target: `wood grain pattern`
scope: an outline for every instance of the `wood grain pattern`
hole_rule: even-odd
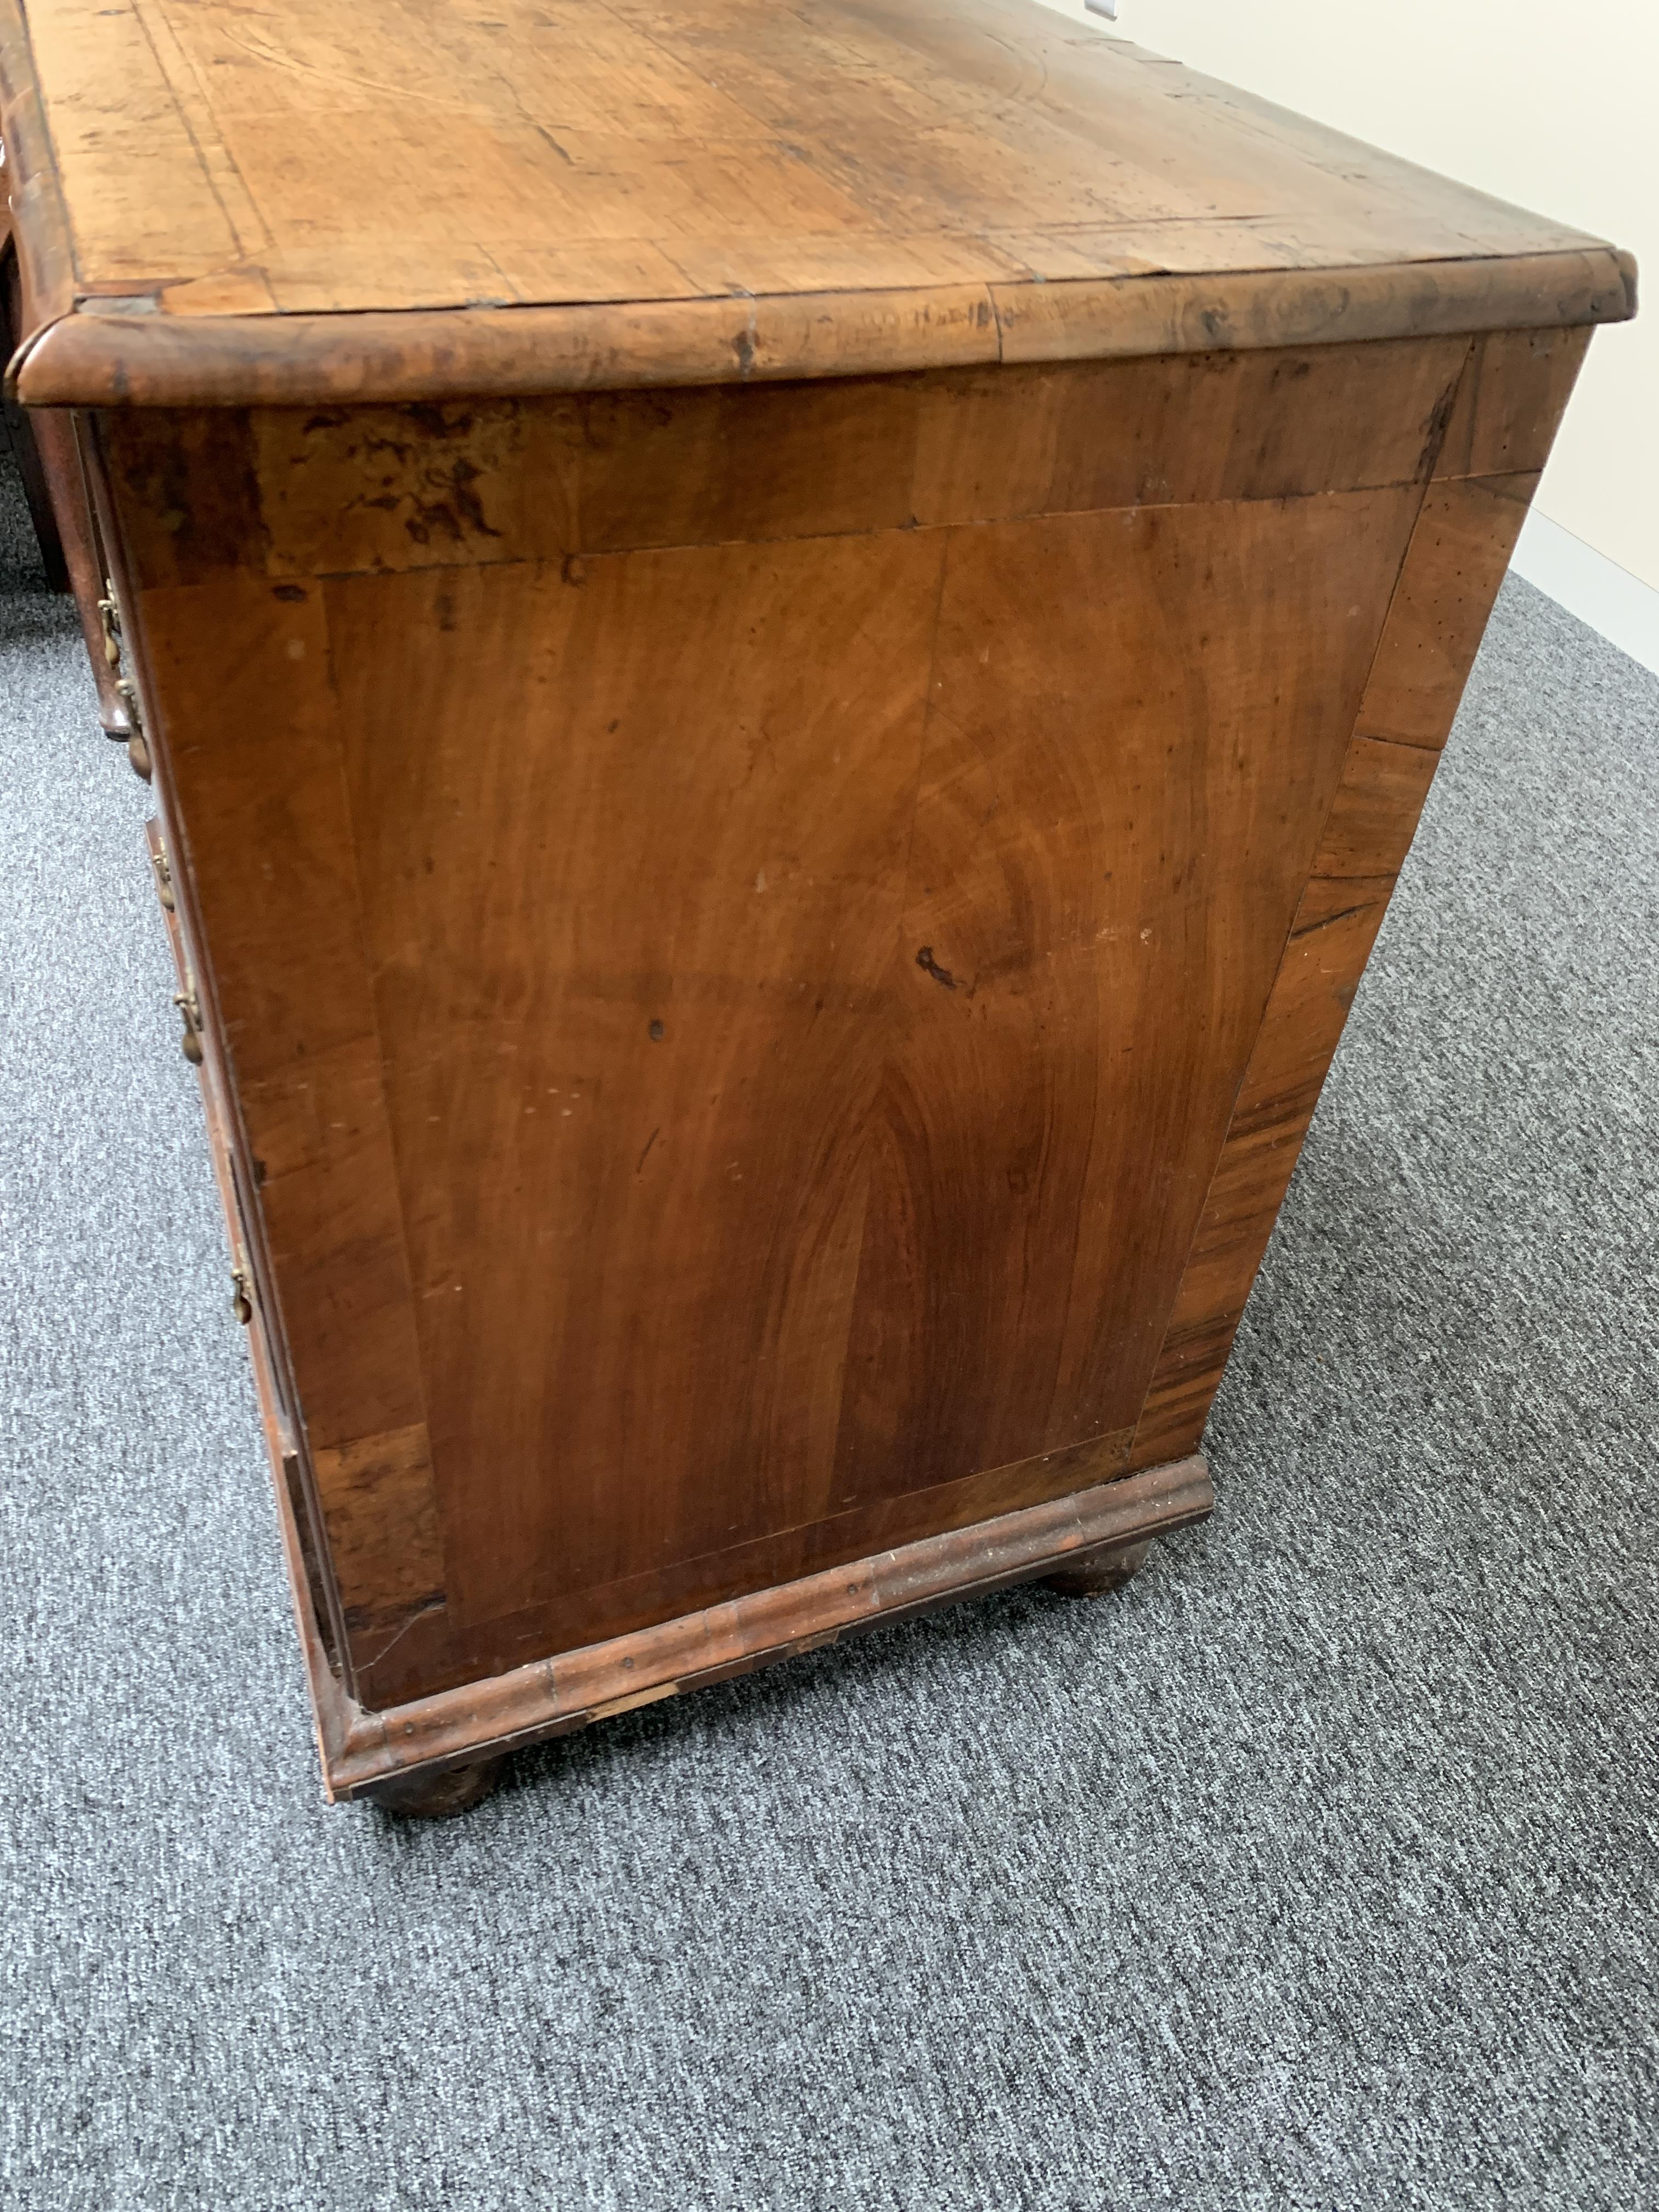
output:
[[[1385,633],[1361,709],[1360,735],[1437,750],[1446,741],[1470,668],[1537,483],[1535,473],[1486,478],[1466,477],[1435,482],[1428,491],[1401,583],[1397,612]]]
[[[1014,372],[1024,413],[976,374],[903,380],[851,409],[822,389],[276,416],[106,418],[169,794],[204,921],[208,993],[239,1104],[359,1692],[390,1703],[994,1510],[1013,1509],[1122,1467],[1256,1024],[1333,801],[1386,606],[1469,349],[1461,342]],[[1103,406],[1124,425],[1115,460],[1085,462],[1077,447]],[[779,462],[749,511],[737,495],[760,453]]]
[[[7,218],[21,265],[27,316],[17,339],[44,328],[75,309],[76,289],[69,218],[55,166],[26,24],[15,0],[0,0],[0,140],[5,147]]]
[[[120,611],[121,673],[148,726],[177,951],[269,1433],[330,1793],[453,1796],[502,1750],[957,1595],[1044,1572],[1091,1588],[1210,1504],[1194,1443],[1588,333],[1634,307],[1629,260],[1014,0],[305,0],[260,15],[232,0],[0,0],[0,114],[15,147],[28,304],[13,378],[23,401],[79,409],[95,532]]]
[[[325,1785],[332,1800],[368,1795],[392,1777],[411,1777],[530,1745],[876,1628],[1065,1570],[1070,1562],[1140,1545],[1206,1518],[1214,1494],[1201,1455],[882,1552],[654,1626],[379,1712],[366,1711],[342,1694],[325,1669],[313,1661]],[[308,1630],[310,1647],[320,1661],[320,1641]]]
[[[694,1556],[830,1513],[838,1370],[862,1236],[858,1133],[878,1068],[884,988],[898,924],[944,544],[929,533],[594,559],[581,576],[515,566],[331,586],[328,617],[352,753],[348,768],[388,1086],[437,1447],[459,1468],[454,1577],[464,1609],[627,1577],[660,1557]],[[494,714],[538,736],[478,781],[477,689],[448,648],[457,633],[503,641]],[[392,633],[409,640],[408,696],[392,699],[374,642]],[[439,1188],[426,1170],[434,1137],[471,1167]],[[615,649],[629,634],[655,640],[650,659]],[[529,1378],[516,1348],[526,1337],[546,1349]],[[417,855],[444,869],[441,904]],[[618,1480],[635,1492],[626,1516],[615,1510]]]
[[[1302,896],[1172,1310],[1133,1449],[1133,1464],[1151,1465],[1197,1443],[1345,1021],[1412,837],[1537,477],[1530,471],[1483,477],[1466,473],[1476,460],[1542,464],[1583,353],[1578,332],[1537,339],[1505,334],[1474,342],[1396,586],[1309,883]]]
[[[1164,1333],[1132,1447],[1132,1464],[1157,1464],[1170,1438],[1201,1436],[1229,1352],[1362,973],[1382,923],[1394,882],[1389,878],[1373,886],[1345,885],[1337,908],[1309,921],[1299,913],[1272,989]]]
[[[945,289],[568,307],[339,315],[176,317],[82,309],[52,323],[27,343],[13,365],[19,395],[31,405],[307,406],[857,376],[1002,362],[1029,362],[1364,342],[1402,337],[1621,321],[1634,313],[1634,270],[1608,249],[1573,249],[1515,259],[1395,264],[1293,275],[1147,276],[1074,286]]]
[[[868,1522],[869,1553],[782,1587],[771,1587],[763,1570],[739,1601],[702,1610],[689,1606],[665,1625],[502,1671],[440,1695],[366,1706],[344,1686],[322,1527],[301,1477],[297,1430],[286,1411],[269,1310],[257,1297],[247,1332],[326,1795],[385,1800],[385,1784],[412,1788],[475,1759],[591,1725],[647,1702],[712,1685],[825,1644],[996,1589],[1143,1551],[1151,1540],[1206,1517],[1214,1498],[1201,1455],[1125,1480],[1096,1480],[1117,1470],[1083,1455],[1064,1455],[1065,1493],[1009,1512],[994,1485],[980,1480],[969,1522],[904,1546],[883,1546],[879,1526]],[[230,1237],[232,1265],[252,1267],[237,1182],[235,1116],[215,1060],[198,1068],[210,1151]],[[165,915],[181,983],[193,972],[177,913]],[[166,849],[155,823],[148,836],[151,855]]]
[[[301,1460],[292,1386],[278,1333],[270,1324],[270,1268],[259,1243],[258,1214],[244,1195],[235,1103],[216,1051],[196,1066],[208,1143],[228,1235],[229,1262],[250,1300],[247,1334],[257,1401],[273,1480],[293,1606],[305,1662],[319,1753],[326,1766],[333,1715],[338,1711],[343,1639],[337,1596],[320,1514]],[[180,901],[188,889],[173,866],[171,845],[161,821],[154,817],[146,825],[146,850],[155,881],[165,880],[174,902],[161,910],[178,983],[184,991],[194,988],[197,970]]]
[[[354,1693],[368,1707],[391,1705],[445,1686],[501,1674],[543,1656],[698,1613],[751,1590],[787,1585],[881,1548],[981,1525],[988,1519],[1120,1480],[1127,1470],[1134,1432],[1127,1429],[1000,1467],[986,1467],[921,1489],[908,1486],[904,1469],[894,1468],[892,1486],[806,1524],[777,1528],[693,1556],[673,1556],[609,1582],[586,1584],[561,1578],[515,1612],[471,1617],[462,1606],[422,1607],[412,1612],[395,1643],[379,1638],[353,1665]],[[638,1538],[640,1486],[623,1469],[611,1490],[611,1510]]]
[[[1434,469],[1436,477],[1494,477],[1541,472],[1585,356],[1591,332],[1583,328],[1492,331],[1474,340],[1468,370],[1460,381],[1455,409],[1448,422]]]
[[[859,289],[1019,277],[1028,264],[1000,240],[1131,231],[1119,270],[1146,261],[1146,225],[1181,224],[1155,258],[1174,270],[1208,269],[1229,224],[1253,222],[1284,255],[1253,266],[1309,266],[1334,249],[1297,243],[1297,223],[1358,241],[1385,209],[1396,219],[1381,258],[1470,253],[1536,252],[1584,240],[1306,125],[1174,65],[1149,69],[1135,48],[1007,0],[819,0],[785,11],[750,0],[696,0],[667,17],[634,1],[501,0],[487,18],[455,0],[423,9],[418,26],[391,0],[305,0],[257,21],[224,0],[32,0],[27,26],[86,286],[125,292],[257,272],[283,313],[386,306],[421,307],[557,301],[544,256],[570,256],[567,299],[595,297],[582,253],[623,245],[653,254],[641,297]],[[429,191],[434,135],[458,190]],[[116,179],[141,215],[122,221]]]
[[[231,413],[149,409],[120,417],[118,434],[126,481],[161,523],[140,546],[144,584],[206,582],[263,550],[263,572],[275,580],[455,569],[647,550],[775,541],[1109,509],[1285,498],[1422,483],[1432,470],[1470,350],[1465,337],[1180,358],[1157,366],[1115,361],[750,388],[719,387],[576,396],[536,404],[499,400]]]
[[[257,1213],[269,1311],[283,1347],[351,1650],[371,1655],[441,1595],[441,1538],[424,1426],[425,1406],[368,978],[349,953],[361,940],[349,825],[343,811],[337,715],[316,611],[234,586],[230,591],[183,587],[147,599],[128,587],[126,629],[143,696],[191,951],[191,982],[203,1013],[207,1066],[234,1097],[246,1207]],[[228,702],[246,684],[234,731],[234,805],[202,770],[220,752],[222,723],[182,724],[168,705],[203,686]],[[266,969],[262,948],[281,945],[281,956]]]
[[[916,396],[916,460],[908,508],[919,522],[965,522],[1122,507],[1279,498],[1413,483],[1428,475],[1467,357],[1468,340],[1450,338],[1172,356],[1154,376],[1133,360],[969,370],[908,385]],[[869,393],[893,385],[848,386],[867,410]]]
[[[234,0],[0,0],[3,127],[32,137],[51,200],[19,210],[33,253],[59,273],[20,372],[33,404],[301,404],[856,374],[967,364],[1256,347],[1609,320],[1633,311],[1631,264],[1601,242],[1460,189],[1020,0],[693,0],[667,18],[633,0],[433,1],[415,16],[398,0],[305,0],[255,18]],[[429,189],[434,142],[453,189]]]
[[[933,712],[915,822],[903,952],[928,946],[934,967],[910,986],[918,1012],[884,1076],[886,1138],[867,1231],[866,1336],[854,1340],[871,1461],[929,1467],[980,1445],[1012,1459],[1029,1436],[1050,1447],[1133,1423],[1151,1372],[1147,1317],[1166,1310],[1272,975],[1329,803],[1376,635],[1371,623],[1399,561],[1419,496],[1406,488],[1388,492],[1125,511],[982,527],[955,540],[936,649]],[[1204,1019],[1172,1028],[1170,1006],[1203,1007]],[[957,1250],[951,1227],[972,1222],[972,1246]]]

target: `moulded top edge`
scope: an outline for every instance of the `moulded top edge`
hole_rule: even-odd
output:
[[[379,397],[890,372],[970,361],[1066,358],[1619,319],[1632,310],[1632,268],[1600,241],[1492,200],[1024,0],[690,0],[668,12],[631,0],[307,0],[253,16],[236,0],[0,0],[0,116],[31,333],[16,370],[26,399],[81,404]]]
[[[1577,325],[1622,319],[1633,311],[1633,269],[1626,258],[1600,247],[1528,258],[1320,272],[1238,272],[1222,279],[1168,276],[919,291],[487,310],[465,309],[187,319],[112,312],[87,301],[26,342],[11,368],[18,395],[27,404],[190,406],[356,404],[878,374],[983,364],[1103,359]]]

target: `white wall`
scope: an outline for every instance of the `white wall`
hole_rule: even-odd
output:
[[[1484,190],[1634,250],[1653,302],[1633,324],[1597,332],[1536,501],[1536,511],[1654,592],[1659,592],[1659,11],[1646,0],[1581,0],[1570,10],[1544,0],[1444,0],[1434,9],[1346,0],[1120,0],[1117,23],[1090,22]],[[1065,15],[1083,16],[1081,0],[1046,0]]]

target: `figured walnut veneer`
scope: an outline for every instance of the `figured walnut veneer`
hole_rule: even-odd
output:
[[[1591,325],[1630,311],[1625,259],[1008,0],[842,0],[811,6],[431,8],[418,41],[383,8],[42,4],[0,37],[33,307],[13,374],[24,399],[71,407],[132,696],[143,703],[181,972],[252,1337],[331,1793],[462,1802],[495,1752],[975,1589],[1042,1577],[1093,1589],[1210,1504],[1199,1441],[1229,1347]],[[101,195],[119,163],[141,219],[112,225]]]

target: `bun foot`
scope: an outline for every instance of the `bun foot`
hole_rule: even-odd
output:
[[[386,1812],[404,1818],[434,1820],[451,1817],[470,1809],[493,1792],[501,1778],[506,1761],[502,1756],[471,1764],[391,1778],[365,1793],[369,1801]]]
[[[1081,1556],[1075,1563],[1044,1578],[1047,1587],[1064,1595],[1089,1598],[1107,1594],[1121,1587],[1139,1570],[1151,1549],[1151,1538],[1127,1545],[1098,1549]]]

